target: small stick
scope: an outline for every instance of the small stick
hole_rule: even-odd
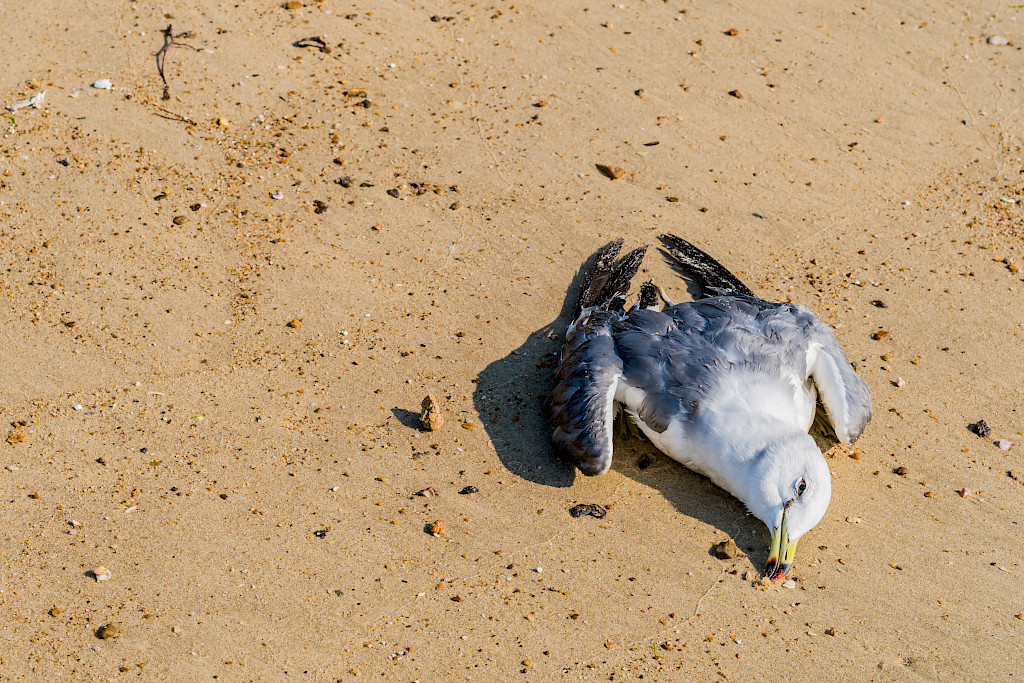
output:
[[[162,32],[164,43],[155,56],[158,72],[164,84],[164,90],[161,99],[166,101],[170,99],[169,85],[166,77],[164,68],[167,51],[173,46],[185,47],[198,52],[199,48],[176,41],[180,38],[186,38],[191,36],[191,32],[187,31],[177,34],[173,33],[172,25],[169,24]]]
[[[196,121],[193,120],[186,116],[175,113],[163,108],[158,108],[161,113],[157,113],[157,116],[170,120],[179,121],[191,125],[196,125]]]

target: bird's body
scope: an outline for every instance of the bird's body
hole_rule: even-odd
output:
[[[584,289],[580,312],[567,333],[556,387],[551,397],[554,442],[588,475],[604,474],[612,463],[612,424],[619,409],[664,453],[733,494],[771,528],[778,529],[790,509],[788,532],[792,543],[821,519],[831,494],[828,468],[808,431],[814,419],[819,393],[839,440],[848,444],[860,435],[872,415],[867,387],[851,368],[830,329],[803,306],[762,301],[713,259],[679,238],[667,237],[669,253],[700,280],[711,297],[658,309],[657,297],[641,291],[641,300],[627,312],[621,304],[643,253],[640,249],[614,265],[618,249],[602,252],[594,276]],[[814,495],[802,496],[811,483]]]

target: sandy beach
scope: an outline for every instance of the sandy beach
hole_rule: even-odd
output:
[[[1024,672],[1024,414],[1024,153],[1024,9],[999,2],[714,3],[677,0],[471,2],[38,0],[0,5],[4,52],[0,99],[0,145],[0,437],[0,681],[721,681],[1007,681]],[[823,439],[834,491],[827,515],[800,543],[790,587],[760,585],[770,534],[735,498],[638,440],[617,441],[612,471],[590,479],[554,456],[542,410],[583,263],[610,239],[654,245],[660,233],[677,233],[711,253],[765,299],[805,304],[830,326],[872,391],[875,419],[852,448]],[[640,273],[686,301],[688,287],[652,247]],[[419,428],[424,396],[435,395],[445,424],[433,432]],[[608,508],[603,519],[568,514],[580,502]],[[731,538],[742,553],[722,561],[711,547]],[[983,438],[967,429],[982,419],[991,431]]]

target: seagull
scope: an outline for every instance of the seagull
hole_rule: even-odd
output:
[[[673,304],[661,288],[648,281],[641,286],[637,302],[626,310],[626,295],[648,247],[637,248],[616,262],[624,240],[615,240],[598,251],[595,264],[584,279],[574,319],[568,329],[548,406],[553,445],[588,476],[605,474],[613,461],[613,426],[618,416],[634,426],[665,454],[732,494],[769,528],[771,542],[765,577],[780,581],[791,567],[799,539],[822,519],[831,499],[831,477],[825,458],[809,433],[820,402],[839,442],[849,445],[856,441],[872,417],[869,388],[852,367],[831,329],[804,306],[762,300],[714,258],[680,237],[662,235],[663,254],[702,290],[696,301]]]

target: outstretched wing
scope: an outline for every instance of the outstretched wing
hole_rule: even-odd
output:
[[[569,327],[557,376],[557,383],[548,401],[553,445],[570,458],[585,475],[604,474],[611,466],[613,445],[614,399],[623,370],[622,362],[616,351],[612,330],[613,324],[622,317],[624,301],[632,280],[643,260],[647,247],[639,247],[615,262],[623,242],[621,238],[606,245],[597,253],[595,264],[584,281],[577,310],[577,317]]]
[[[592,476],[606,473],[612,461],[614,411],[614,398],[622,373],[622,362],[616,352],[609,322],[618,315],[608,312],[594,311],[572,331],[565,345],[564,356],[557,372],[557,383],[549,398],[549,416],[553,430],[551,438],[553,445],[571,459],[584,474]]]
[[[808,370],[816,385],[822,402],[840,442],[847,445],[854,443],[861,435],[872,417],[871,397],[868,386],[852,367],[830,328],[815,318],[811,330],[808,351]]]

